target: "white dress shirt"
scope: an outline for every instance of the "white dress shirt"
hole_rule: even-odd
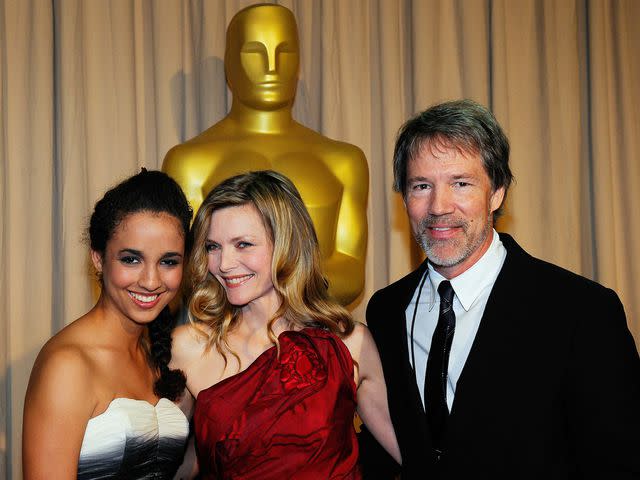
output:
[[[455,331],[449,358],[446,396],[449,411],[451,411],[456,389],[456,385],[464,366],[474,340],[489,296],[496,279],[503,265],[507,252],[494,229],[492,243],[482,257],[470,268],[450,281],[454,291],[453,307],[456,318]],[[440,300],[437,290],[440,281],[447,280],[429,265],[424,275],[428,275],[420,293],[420,282],[406,310],[407,336],[410,363],[415,362],[414,369],[417,383],[424,406],[424,386],[427,362],[433,334],[438,321]],[[412,325],[415,314],[415,321],[412,334]],[[416,308],[418,295],[419,300]]]

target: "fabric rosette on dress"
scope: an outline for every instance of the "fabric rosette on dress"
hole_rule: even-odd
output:
[[[204,478],[241,479],[279,479],[284,478],[327,479],[334,478],[359,479],[358,450],[353,421],[356,405],[356,387],[353,380],[354,365],[348,350],[342,341],[332,333],[316,328],[307,328],[299,332],[291,331],[284,332],[279,336],[280,356],[274,346],[261,355],[245,370],[201,392],[197,398],[194,421],[199,462]]]

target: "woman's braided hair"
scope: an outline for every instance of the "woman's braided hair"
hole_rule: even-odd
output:
[[[186,242],[192,215],[192,210],[180,186],[168,175],[159,171],[149,171],[143,168],[141,172],[128,178],[111,189],[97,202],[90,220],[89,231],[90,248],[104,256],[108,242],[112,237],[117,227],[127,216],[139,212],[164,213],[178,219]],[[173,400],[177,400],[185,389],[186,379],[182,371],[169,369],[168,365],[171,359],[171,332],[175,324],[175,320],[168,307],[165,307],[156,319],[149,324],[147,349],[151,366],[157,370],[158,377],[154,385],[154,394]]]

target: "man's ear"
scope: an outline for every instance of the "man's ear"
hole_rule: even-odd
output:
[[[490,207],[490,213],[494,213],[502,204],[505,194],[505,187],[500,187],[492,193],[489,201]]]
[[[94,250],[91,250],[91,259],[94,266],[97,272],[101,274],[102,272],[103,266],[102,264],[103,260],[102,255],[101,253]]]

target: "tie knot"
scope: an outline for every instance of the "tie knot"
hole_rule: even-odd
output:
[[[438,287],[438,293],[440,297],[441,301],[445,301],[449,304],[452,304],[454,295],[454,291],[451,284],[448,280],[443,280]]]

